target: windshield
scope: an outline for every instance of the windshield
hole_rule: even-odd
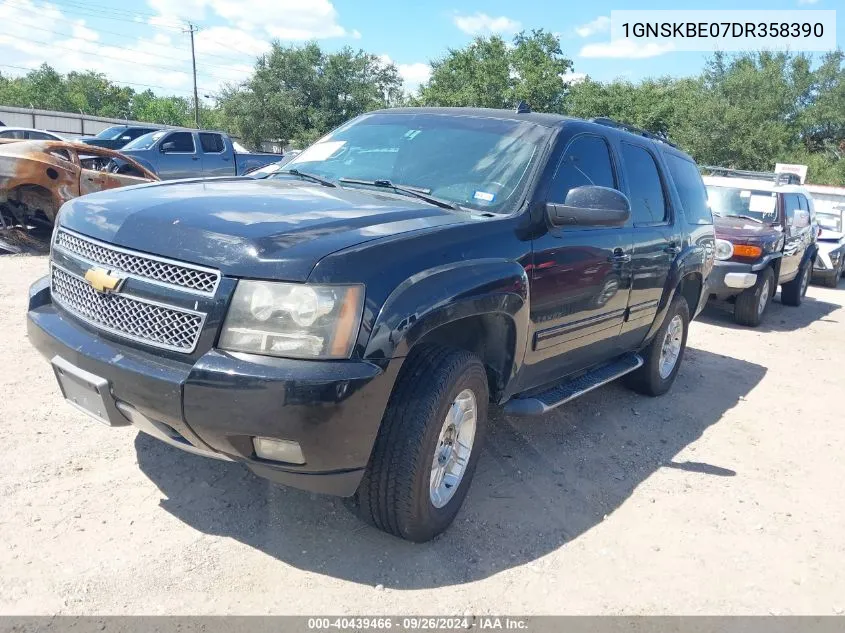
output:
[[[113,126],[108,128],[107,128],[96,135],[95,138],[106,140],[112,140],[116,139],[127,129],[126,126]]]
[[[833,232],[843,232],[842,219],[842,214],[830,214],[821,212],[817,214],[817,221],[822,228]]]
[[[167,133],[167,130],[160,130],[143,135],[130,142],[123,147],[121,151],[125,150],[140,149],[148,149],[155,145],[155,144],[163,135]]]
[[[273,177],[279,174],[283,167],[287,165],[297,154],[294,153],[286,156],[279,161],[254,170],[248,174],[256,178],[262,178]]]
[[[284,169],[295,169],[337,182],[342,179],[381,180],[407,187],[413,187],[446,201],[481,210],[504,213],[513,209],[510,205],[524,188],[528,171],[533,165],[548,134],[545,128],[524,122],[480,117],[434,114],[381,113],[359,117],[339,128],[295,157]]]
[[[708,185],[707,189],[709,205],[714,215],[731,217],[746,216],[768,224],[774,223],[777,219],[777,193],[768,191],[747,189],[745,188]]]

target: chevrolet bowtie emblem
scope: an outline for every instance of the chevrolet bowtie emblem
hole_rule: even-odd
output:
[[[110,275],[108,271],[101,268],[91,268],[85,274],[84,278],[97,292],[104,293],[119,292],[121,286],[124,280],[119,277]]]

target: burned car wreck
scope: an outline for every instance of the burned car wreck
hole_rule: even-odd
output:
[[[98,191],[159,180],[157,176],[139,164],[116,151],[75,143],[59,141],[0,141],[0,229],[51,229],[60,206],[70,199]],[[111,173],[94,168],[95,164],[105,159],[109,160],[116,158],[132,163],[141,177]]]

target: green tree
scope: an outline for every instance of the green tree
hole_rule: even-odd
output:
[[[423,105],[473,107],[512,108],[524,99],[536,111],[556,112],[562,110],[568,85],[565,76],[572,68],[572,62],[563,55],[558,38],[541,29],[516,34],[510,46],[501,36],[479,37],[463,49],[450,49],[443,58],[431,62],[432,73],[429,81],[421,87],[418,102]]]
[[[244,139],[255,146],[262,140],[282,140],[304,145],[345,121],[364,112],[398,103],[401,96],[401,80],[394,65],[386,63],[378,57],[364,52],[345,48],[335,53],[325,53],[317,43],[284,47],[275,41],[270,52],[258,59],[253,76],[240,85],[231,85],[223,89],[219,99],[219,104],[229,125]]]

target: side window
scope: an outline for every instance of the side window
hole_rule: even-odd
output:
[[[626,174],[630,189],[630,199],[634,224],[659,223],[668,221],[668,212],[658,168],[651,153],[642,147],[622,142],[621,147],[622,160],[626,170]]]
[[[799,215],[800,208],[800,200],[798,194],[783,194],[784,202],[785,217],[787,226],[794,226]]]
[[[24,131],[18,130],[11,130],[0,133],[0,138],[13,139],[24,139],[25,135]]]
[[[193,137],[192,133],[186,132],[177,132],[171,134],[165,138],[163,142],[171,142],[175,144],[173,152],[178,152],[193,153],[195,152]]]
[[[202,150],[205,153],[218,153],[223,152],[224,148],[223,140],[221,135],[212,133],[199,133]]]
[[[707,197],[707,193],[700,174],[695,164],[691,161],[667,152],[666,158],[672,178],[678,192],[686,220],[691,224],[712,224],[713,220]]]
[[[617,188],[609,148],[606,141],[601,137],[593,135],[583,135],[575,138],[569,145],[558,167],[551,186],[548,198],[550,202],[561,203],[565,201],[567,193],[574,188],[587,185],[594,185],[612,188]]]
[[[129,136],[131,140],[132,140],[150,132],[156,131],[152,129],[140,128],[132,129],[126,131],[122,136]]]
[[[32,140],[53,140],[53,137],[50,135],[42,132],[34,131],[30,131],[28,134],[28,138]]]

